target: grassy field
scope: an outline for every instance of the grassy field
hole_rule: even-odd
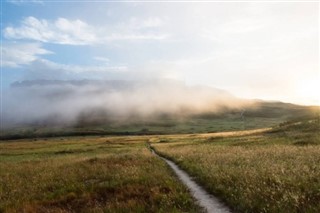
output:
[[[254,133],[248,132],[224,134],[188,135],[172,137],[153,137],[150,141],[158,152],[174,161],[190,174],[210,192],[223,200],[237,212],[320,212],[320,136],[319,119],[315,120],[281,125],[280,127]]]
[[[0,212],[197,212],[201,211],[196,205],[186,189],[177,179],[163,161],[151,154],[145,145],[146,138],[138,137],[67,137],[63,138],[19,140],[0,143]]]
[[[0,212],[202,212],[189,193],[163,161],[152,155],[145,145],[149,143],[161,154],[173,160],[185,170],[210,192],[220,198],[237,212],[320,212],[320,138],[319,119],[283,123],[277,127],[246,131],[196,134],[156,135],[113,137],[109,136],[65,137],[27,139],[2,141],[0,145]]]

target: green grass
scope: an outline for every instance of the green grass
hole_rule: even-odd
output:
[[[237,212],[320,212],[320,136],[319,119],[314,120],[288,124],[264,132],[245,135],[236,132],[233,136],[226,136],[222,134],[190,135],[171,137],[156,137],[151,140],[153,146],[160,153],[176,162],[208,190],[222,199]]]
[[[189,193],[161,160],[152,155],[145,146],[146,138],[136,137],[70,137],[68,138],[57,138],[33,140],[19,140],[0,143],[0,212],[198,212],[201,210],[195,204]]]

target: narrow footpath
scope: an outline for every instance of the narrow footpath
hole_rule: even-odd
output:
[[[146,144],[152,153],[160,158],[166,162],[175,173],[182,182],[190,191],[192,195],[196,200],[198,203],[198,205],[202,207],[206,212],[211,213],[231,213],[231,211],[227,206],[222,203],[215,197],[209,194],[204,188],[199,185],[194,181],[192,179],[186,172],[181,169],[172,161],[164,157],[159,155],[150,144]]]

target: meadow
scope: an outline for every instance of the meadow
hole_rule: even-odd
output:
[[[150,153],[145,144],[145,138],[137,137],[65,137],[63,138],[37,139],[18,140],[0,143],[0,212],[200,212],[187,190],[172,173],[165,163]]]
[[[275,127],[252,130],[209,133],[131,136],[82,136],[3,140],[0,143],[0,212],[203,212],[187,189],[164,162],[151,153],[147,147],[148,143],[161,155],[174,161],[210,193],[216,196],[236,212],[320,212],[320,127],[318,118],[283,123]]]
[[[174,161],[192,176],[211,193],[222,199],[226,203],[236,212],[320,212],[320,138],[319,119],[316,120],[284,124],[276,128],[268,129],[261,132],[236,132],[229,134],[190,135],[181,137],[156,137],[150,140],[152,145],[158,153]]]

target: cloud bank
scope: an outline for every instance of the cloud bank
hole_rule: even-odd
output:
[[[186,116],[207,112],[215,113],[226,108],[240,108],[248,103],[238,99],[224,91],[207,87],[194,86],[192,87],[185,86],[182,82],[164,80],[144,81],[104,81],[82,80],[67,81],[51,80],[38,80],[36,81],[26,81],[13,83],[11,88],[5,92],[3,102],[3,123],[7,126],[22,124],[63,124],[71,125],[76,124],[82,119],[106,123],[111,122],[124,122],[133,118],[142,119],[151,119],[161,115],[166,115],[175,117]]]

